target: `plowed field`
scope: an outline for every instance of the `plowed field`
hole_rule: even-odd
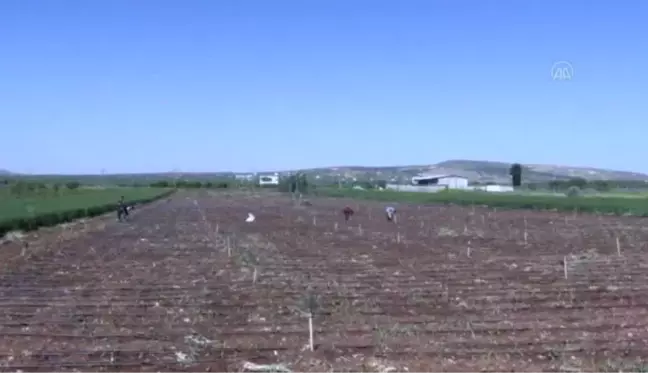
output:
[[[310,199],[311,206],[299,205],[287,197],[271,194],[201,192],[182,192],[134,212],[130,223],[118,223],[112,215],[72,226],[41,231],[0,247],[0,369],[31,371],[239,371],[245,361],[260,364],[281,363],[295,371],[357,370],[462,371],[527,371],[604,370],[608,365],[648,356],[648,230],[644,219],[522,211],[498,211],[481,207],[398,205],[398,223],[388,223],[383,215],[384,204],[319,198]],[[318,300],[314,320],[314,352],[308,351],[308,322],[303,305],[309,297]],[[350,222],[345,223],[340,210],[348,203],[356,211]],[[256,215],[256,222],[245,223],[248,211]]]

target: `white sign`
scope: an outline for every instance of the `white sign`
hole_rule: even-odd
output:
[[[570,62],[564,61],[558,61],[552,65],[551,71],[551,75],[553,80],[564,81],[572,79],[574,75],[574,71],[573,67]]]

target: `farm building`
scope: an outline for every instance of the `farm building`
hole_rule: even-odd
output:
[[[279,177],[278,173],[273,175],[260,175],[259,178],[259,184],[260,186],[279,185]]]
[[[420,175],[412,177],[412,184],[419,186],[444,186],[448,188],[455,189],[468,189],[468,179],[457,175]]]
[[[234,176],[236,180],[241,180],[250,181],[254,180],[255,175],[253,174],[237,174]]]

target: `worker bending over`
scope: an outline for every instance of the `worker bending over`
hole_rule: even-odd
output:
[[[396,210],[394,207],[390,206],[389,206],[385,208],[386,216],[386,217],[389,222],[393,221],[395,217]]]
[[[118,209],[117,213],[118,221],[123,221],[129,215],[127,206],[124,199],[124,196],[121,196],[120,200],[118,202]]]
[[[347,206],[343,209],[342,213],[343,212],[345,219],[345,221],[349,221],[350,217],[354,214],[354,210],[348,206]]]

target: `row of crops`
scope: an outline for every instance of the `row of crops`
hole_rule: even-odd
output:
[[[400,202],[422,204],[441,204],[480,205],[499,208],[547,210],[622,215],[648,216],[648,198],[629,198],[618,196],[577,197],[565,197],[545,195],[529,195],[509,193],[499,193],[456,191],[450,190],[433,193],[407,192],[380,190],[324,189],[319,189],[317,193],[324,196],[376,200],[388,202]]]
[[[116,211],[118,200],[122,195],[127,203],[132,204],[146,203],[170,195],[174,191],[167,188],[121,188],[99,189],[84,189],[65,189],[55,193],[47,192],[34,192],[17,198],[15,194],[5,192],[0,190],[0,236],[12,230],[28,231],[44,226],[49,226],[71,221],[76,219],[95,216],[112,211]]]

